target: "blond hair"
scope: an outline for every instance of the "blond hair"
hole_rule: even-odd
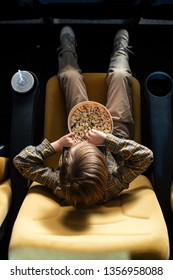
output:
[[[108,175],[107,164],[105,155],[94,145],[86,142],[82,142],[77,145],[70,148],[67,154],[63,159],[62,164],[60,171],[60,183],[62,194],[65,199],[70,205],[79,206],[88,206],[94,204],[100,200],[102,200],[105,193]]]

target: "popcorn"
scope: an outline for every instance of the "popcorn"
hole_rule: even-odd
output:
[[[94,129],[99,130],[107,134],[108,133],[112,132],[113,127],[111,115],[110,114],[106,107],[101,104],[97,102],[89,101],[85,101],[87,102],[82,102],[78,104],[73,108],[72,109],[69,115],[68,122],[69,129],[70,131],[75,133],[75,138],[76,140],[85,141],[85,136],[87,131]]]

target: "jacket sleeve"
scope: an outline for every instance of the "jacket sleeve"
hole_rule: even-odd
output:
[[[108,134],[106,138],[105,143],[107,150],[111,152],[116,160],[117,164],[113,169],[112,175],[118,180],[119,184],[119,191],[120,191],[124,188],[128,188],[129,183],[131,183],[136,177],[144,172],[151,164],[153,160],[153,155],[152,151],[148,148],[132,140],[128,140],[123,138],[119,138],[111,134]]]
[[[55,169],[48,167],[44,166],[44,162],[46,158],[56,153],[50,143],[46,138],[40,145],[36,146],[28,146],[19,153],[13,160],[13,162],[15,166],[23,177],[29,180],[38,182],[39,183],[50,188],[54,193],[54,194],[58,196],[59,191],[60,193],[59,182],[59,169]]]

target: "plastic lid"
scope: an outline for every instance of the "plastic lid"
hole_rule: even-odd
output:
[[[28,91],[33,87],[34,83],[34,79],[33,75],[29,72],[28,71],[24,71],[18,70],[18,72],[16,72],[13,76],[11,80],[11,84],[13,89],[18,92],[24,93]]]

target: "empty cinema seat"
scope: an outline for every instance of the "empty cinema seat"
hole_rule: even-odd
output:
[[[5,231],[5,221],[11,205],[12,195],[11,184],[9,176],[8,167],[8,163],[9,161],[7,157],[1,155],[1,153],[3,150],[3,146],[0,146],[0,257],[2,252],[1,252],[3,244],[2,245],[1,239],[3,238]]]
[[[0,229],[2,225],[9,210],[11,203],[11,197],[12,195],[10,181],[8,176],[7,175],[7,169],[8,159],[3,157],[0,157]]]
[[[78,209],[59,202],[57,198],[52,194],[48,188],[44,187],[37,183],[33,182],[22,204],[13,227],[8,253],[10,260],[31,259],[121,259],[169,259],[169,243],[167,229],[163,215],[154,191],[150,181],[145,175],[140,175],[130,184],[129,189],[125,190],[116,198],[111,201],[101,204],[82,209]],[[48,80],[46,89],[45,112],[44,137],[50,141],[54,141],[66,133],[67,129],[67,118],[63,93],[61,91],[57,77],[53,76]],[[88,92],[89,99],[105,104],[106,100],[106,73],[84,73],[84,77]],[[133,77],[133,111],[135,123],[135,140],[140,142],[141,137],[140,85],[136,78]],[[46,165],[53,167],[57,167],[58,160],[60,155],[56,154],[47,160]]]
[[[171,207],[173,212],[173,185],[172,183],[171,190],[171,196],[170,194],[171,198],[170,201],[171,199]]]

